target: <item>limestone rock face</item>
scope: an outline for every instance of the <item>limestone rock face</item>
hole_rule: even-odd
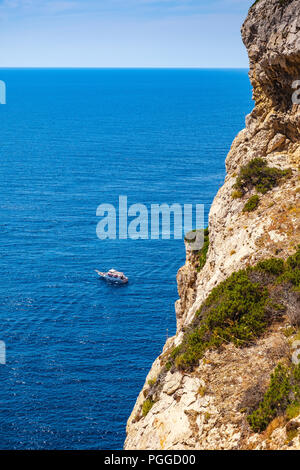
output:
[[[187,246],[187,262],[178,272],[177,280],[180,299],[176,302],[177,330],[176,336],[168,340],[161,355],[154,363],[128,422],[125,449],[300,449],[300,432],[289,441],[290,430],[300,427],[300,416],[288,422],[277,423],[277,427],[265,434],[254,434],[249,427],[242,411],[245,406],[257,404],[267,387],[270,374],[278,362],[291,357],[290,345],[282,330],[288,325],[275,325],[251,347],[239,349],[230,344],[217,351],[208,351],[193,373],[169,372],[161,376],[161,358],[182,341],[184,329],[191,323],[196,312],[214,287],[234,272],[268,257],[279,256],[285,259],[293,253],[300,240],[299,222],[300,218],[299,188],[300,140],[300,105],[293,102],[293,82],[300,79],[300,0],[260,0],[251,7],[242,29],[242,37],[249,54],[250,72],[255,108],[246,119],[246,128],[240,132],[234,141],[226,160],[227,175],[224,184],[214,199],[209,216],[209,232],[210,244],[205,267],[197,272],[197,259]],[[240,167],[256,157],[265,158],[270,166],[291,170],[291,176],[279,185],[260,197],[259,209],[249,213],[241,212],[245,203],[254,192],[248,191],[242,198],[232,199],[233,186]],[[141,413],[142,405],[150,389],[149,380],[154,380],[159,376],[160,382],[154,405],[145,417]]]
[[[180,299],[175,303],[175,307],[177,322],[177,330],[180,330],[183,324],[183,320],[185,313],[194,303],[196,299],[196,286],[197,276],[198,258],[196,254],[191,249],[190,245],[186,242],[185,244],[186,248],[186,261],[185,265],[180,268],[177,274],[177,280],[178,292]]]

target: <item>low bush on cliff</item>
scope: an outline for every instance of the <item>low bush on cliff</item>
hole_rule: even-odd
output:
[[[145,418],[153,406],[155,402],[150,398],[148,398],[143,402],[142,409],[142,413]]]
[[[232,192],[231,197],[234,199],[239,199],[243,197],[243,192],[239,190],[236,190]]]
[[[300,365],[292,365],[289,367],[279,364],[271,376],[270,384],[264,396],[257,409],[250,414],[247,418],[251,427],[254,432],[260,432],[264,431],[272,420],[278,416],[285,414],[289,420],[299,411],[300,399]]]
[[[278,280],[278,282],[290,282],[293,286],[295,291],[300,292],[300,244],[296,253],[288,258],[285,268],[283,272]]]
[[[285,270],[285,264],[283,260],[279,258],[269,258],[271,259],[264,260],[258,263],[256,268],[266,272],[270,274],[278,275],[283,273]]]
[[[273,258],[260,262],[254,267],[239,271],[234,273],[227,279],[214,288],[207,299],[196,313],[194,320],[185,333],[182,343],[172,351],[167,364],[168,369],[175,368],[182,370],[191,369],[198,364],[199,360],[209,348],[217,348],[225,343],[232,343],[239,347],[249,345],[254,339],[262,334],[272,320],[281,316],[285,310],[284,304],[280,304],[281,296],[285,297],[290,290],[299,290],[300,280],[300,248],[297,253],[289,258],[285,263],[282,259]]]
[[[279,4],[282,6],[286,6],[294,0],[278,0]]]
[[[233,274],[213,290],[207,300],[196,314],[196,318],[185,336],[182,344],[174,350],[171,356],[174,361],[175,366],[180,369],[189,369],[196,365],[199,360],[207,349],[219,347],[223,343],[233,342],[237,346],[246,345],[257,336],[263,332],[266,326],[265,315],[265,308],[268,297],[267,290],[256,283],[251,282],[245,270]]]
[[[241,168],[235,184],[234,188],[244,193],[248,189],[255,188],[257,192],[264,194],[279,184],[280,180],[285,177],[291,175],[291,169],[283,170],[273,167],[269,167],[267,163],[264,159],[260,158],[254,158],[247,164]]]

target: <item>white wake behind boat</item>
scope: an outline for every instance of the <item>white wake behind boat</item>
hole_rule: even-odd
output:
[[[128,283],[128,279],[123,272],[116,271],[115,269],[111,269],[107,272],[101,272],[97,270],[95,270],[100,277],[109,282],[117,284],[124,284]]]

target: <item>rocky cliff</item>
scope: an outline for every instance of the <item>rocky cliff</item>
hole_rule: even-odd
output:
[[[258,0],[251,8],[242,29],[242,37],[249,54],[251,80],[255,105],[253,112],[246,119],[246,127],[235,139],[226,160],[227,173],[224,184],[214,199],[209,216],[209,245],[205,252],[193,252],[190,244],[186,242],[187,256],[186,264],[179,270],[177,278],[180,300],[176,301],[177,335],[168,340],[160,357],[154,362],[128,422],[125,449],[300,449],[300,368],[291,361],[295,341],[299,339],[300,314],[299,293],[299,223],[300,105],[293,102],[293,82],[300,79],[300,0]]]

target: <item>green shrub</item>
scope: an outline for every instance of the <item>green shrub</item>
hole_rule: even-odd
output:
[[[258,207],[260,199],[259,198],[257,195],[253,195],[247,202],[244,207],[243,210],[243,212],[251,212],[255,210]]]
[[[292,269],[300,269],[300,245],[299,245],[297,250],[295,254],[291,256],[287,259],[287,265]]]
[[[257,269],[264,271],[271,274],[278,275],[283,273],[285,269],[285,265],[283,260],[279,258],[272,258],[262,261],[257,264]]]
[[[209,247],[209,232],[208,228],[204,228],[206,229],[201,229],[204,233],[204,241],[202,249],[194,252],[197,253],[198,257],[199,264],[197,268],[199,272],[204,266],[206,262],[207,254]],[[185,235],[185,241],[189,243],[194,243],[196,240],[197,232],[200,230],[192,230],[192,231]]]
[[[297,251],[294,255],[293,255],[289,257],[285,266],[285,269],[283,273],[279,279],[278,282],[289,282],[294,286],[294,290],[299,291],[300,293],[300,244]]]
[[[189,330],[184,336],[183,343],[174,350],[170,358],[174,361],[174,365],[179,369],[188,369],[196,365],[199,360],[207,349],[214,347],[218,347],[225,342],[232,342],[238,346],[249,344],[253,339],[264,331],[266,326],[265,313],[265,309],[268,296],[267,290],[258,284],[251,281],[245,271],[240,271],[233,274],[212,291],[206,302],[202,306],[196,315],[196,319]]]
[[[243,192],[239,190],[234,190],[236,191],[233,191],[231,195],[233,199],[237,199],[242,197],[243,196]]]
[[[208,249],[209,249],[209,231],[207,227],[205,230],[204,228],[204,243],[202,248],[199,253],[199,258],[198,256],[199,262],[198,271],[200,271],[204,266],[206,262]]]
[[[248,421],[251,427],[254,432],[260,432],[266,429],[268,425],[281,411],[281,413],[287,408],[290,388],[290,382],[287,368],[280,364],[279,364],[271,376],[271,383],[261,402],[256,410],[247,417]]]
[[[292,0],[278,0],[280,5],[283,6],[285,6],[289,4],[289,2],[290,4]]]
[[[288,406],[286,410],[286,417],[290,420],[296,418],[300,413],[300,403],[293,403],[289,405]]]
[[[142,413],[144,417],[147,416],[147,415],[153,406],[155,402],[150,398],[147,398],[144,402],[142,406]]]
[[[254,187],[257,191],[264,194],[275,186],[277,186],[282,178],[286,177],[291,175],[291,170],[283,170],[273,167],[269,167],[266,161],[261,158],[254,158],[247,164],[241,168],[235,184],[234,188],[244,193],[247,189],[251,189]]]
[[[270,384],[264,396],[257,409],[250,414],[247,419],[251,427],[254,432],[261,432],[265,430],[270,422],[277,416],[285,414],[289,417],[292,416],[299,405],[300,391],[300,365],[287,367],[279,363],[271,377]]]
[[[283,332],[283,333],[285,336],[285,337],[289,338],[294,335],[295,335],[296,331],[295,327],[292,327],[290,326],[286,328]]]

